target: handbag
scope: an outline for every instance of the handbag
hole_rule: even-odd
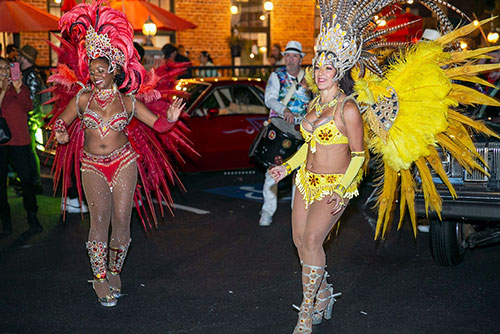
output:
[[[7,122],[4,117],[1,116],[1,109],[0,112],[0,144],[3,144],[7,142],[11,139],[11,132],[7,123]]]

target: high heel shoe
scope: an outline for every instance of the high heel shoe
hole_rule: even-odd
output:
[[[342,294],[340,293],[333,294],[333,288],[331,284],[327,284],[326,288],[321,290],[317,295],[312,317],[312,324],[315,325],[321,324],[323,318],[326,320],[330,320],[332,317],[333,306],[336,301],[336,297],[340,296]],[[327,301],[330,301],[325,308],[321,310],[317,310],[317,306]],[[318,297],[319,295],[326,291],[330,291],[330,295],[325,298]]]
[[[100,297],[96,288],[96,282],[107,282],[106,277],[107,271],[106,267],[107,247],[107,242],[99,242],[94,240],[86,242],[86,246],[94,278],[92,281],[92,285],[97,297],[100,304],[105,307],[112,307],[117,304],[117,300],[110,292],[104,296]]]
[[[113,307],[117,305],[117,300],[115,296],[111,293],[107,295],[103,297],[101,297],[97,296],[99,302],[102,306],[107,307]],[[96,291],[95,285],[96,281],[94,280],[92,280],[92,286],[97,295],[97,289]]]
[[[308,334],[312,333],[312,319],[314,300],[317,291],[321,283],[325,267],[312,266],[303,263],[302,272],[303,299],[299,309],[298,320],[293,332],[293,334]]]

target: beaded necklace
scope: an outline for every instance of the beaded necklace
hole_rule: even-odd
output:
[[[111,89],[98,89],[96,88],[94,96],[94,99],[97,104],[101,109],[103,111],[111,104],[114,102],[116,95],[117,89],[116,85]]]
[[[339,99],[341,93],[343,93],[343,92],[340,88],[339,90],[332,100],[329,102],[322,105],[320,103],[320,98],[319,96],[314,105],[315,113],[315,114],[318,119],[326,108],[335,106],[337,103]]]

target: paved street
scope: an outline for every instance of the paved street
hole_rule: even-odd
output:
[[[289,200],[281,200],[273,224],[265,228],[257,226],[263,173],[247,170],[245,174],[213,173],[182,175],[188,193],[174,192],[174,200],[179,205],[174,217],[168,216],[154,229],[145,233],[135,216],[132,222],[132,244],[122,275],[126,296],[120,299],[117,307],[106,309],[99,305],[90,285],[91,273],[84,245],[88,230],[88,215],[71,214],[62,223],[58,210],[60,199],[51,197],[50,179],[44,179],[45,195],[39,196],[40,216],[45,231],[23,244],[15,240],[27,227],[20,199],[11,191],[12,209],[16,216],[13,236],[0,241],[0,333],[201,333],[206,334],[291,333],[298,315],[290,305],[301,300],[300,268],[291,239]],[[402,232],[393,231],[386,242],[373,242],[373,230],[362,211],[362,202],[372,190],[365,184],[361,197],[351,202],[342,221],[338,235],[333,235],[327,245],[328,267],[335,290],[343,294],[335,306],[333,319],[314,328],[313,333],[498,333],[500,324],[498,313],[500,306],[500,247],[492,246],[469,251],[463,263],[453,268],[439,267],[432,260],[428,244],[428,235],[422,232],[415,241],[407,224]],[[280,192],[286,196],[286,187]]]

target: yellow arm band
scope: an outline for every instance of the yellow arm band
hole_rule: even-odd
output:
[[[306,161],[308,150],[308,144],[306,143],[301,146],[297,152],[293,155],[284,163],[283,162],[283,166],[285,166],[287,170],[287,175],[300,166]]]
[[[363,165],[365,158],[365,151],[361,152],[351,152],[351,159],[350,163],[339,184],[335,185],[334,191],[342,197],[344,197],[344,194],[358,174],[360,170]]]

